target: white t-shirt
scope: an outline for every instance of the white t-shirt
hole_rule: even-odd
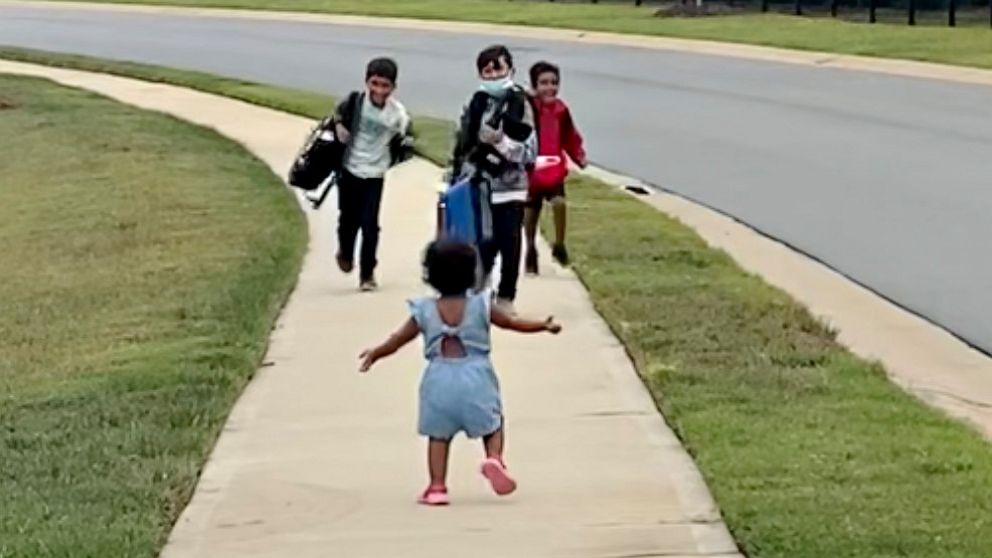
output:
[[[400,102],[390,97],[382,108],[375,106],[366,93],[361,110],[361,114],[357,132],[353,134],[348,156],[345,166],[348,172],[359,178],[381,178],[386,174],[391,164],[390,142],[398,134],[405,133],[409,125],[410,119],[406,110]]]

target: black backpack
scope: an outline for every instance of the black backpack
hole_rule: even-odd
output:
[[[484,92],[477,92],[470,101],[467,113],[469,119],[461,124],[462,129],[453,163],[454,174],[459,174],[463,161],[471,162],[477,170],[494,177],[499,176],[505,172],[509,165],[498,151],[492,146],[478,142],[479,130],[483,124],[493,128],[501,128],[508,137],[517,141],[525,141],[533,131],[532,127],[523,121],[525,113],[526,93],[521,90],[516,89],[508,93],[496,106],[495,111],[487,122],[482,122],[481,117],[489,101],[489,95]]]
[[[346,146],[337,139],[335,130],[336,120],[335,116],[328,116],[312,129],[294,161],[289,172],[288,181],[290,185],[306,191],[315,190],[329,178],[332,174],[340,171]]]
[[[345,119],[345,129],[354,130],[358,115],[357,110],[363,97],[359,92],[353,92],[348,96],[347,100],[330,115],[323,119],[312,129],[294,161],[288,174],[288,184],[306,191],[316,190],[322,184],[334,175],[340,175],[348,145],[338,140],[335,125]]]

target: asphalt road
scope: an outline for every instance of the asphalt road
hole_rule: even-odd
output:
[[[474,54],[489,43],[506,41],[517,55],[522,80],[530,63],[545,57],[563,66],[563,94],[573,108],[595,163],[642,179],[718,209],[821,260],[864,285],[943,326],[982,349],[992,349],[992,88],[850,71],[620,47],[591,46],[521,39],[299,23],[90,12],[0,6],[0,43],[167,65],[338,94],[361,86],[365,60],[380,54],[395,56],[401,66],[399,95],[413,112],[452,118],[475,86]]]

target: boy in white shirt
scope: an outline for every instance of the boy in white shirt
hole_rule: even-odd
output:
[[[378,286],[375,277],[379,231],[379,215],[385,176],[390,167],[409,158],[411,154],[411,120],[404,106],[393,97],[398,75],[397,63],[387,58],[377,58],[368,63],[366,74],[366,89],[362,92],[352,92],[336,109],[336,131],[339,139],[347,145],[341,175],[338,181],[339,213],[337,264],[343,272],[350,273],[354,266],[355,246],[359,230],[362,236],[359,264],[361,291],[374,291]]]

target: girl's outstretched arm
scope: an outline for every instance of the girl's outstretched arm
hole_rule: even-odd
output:
[[[557,334],[561,331],[562,327],[554,321],[553,317],[548,317],[545,321],[530,320],[518,317],[508,314],[499,308],[495,306],[491,310],[491,320],[492,324],[500,328],[523,333],[532,333],[549,332],[553,334]]]
[[[360,356],[361,362],[359,372],[366,372],[379,360],[393,354],[414,339],[415,339],[419,332],[419,327],[413,318],[409,318],[405,323],[384,342],[377,347],[363,351]]]

